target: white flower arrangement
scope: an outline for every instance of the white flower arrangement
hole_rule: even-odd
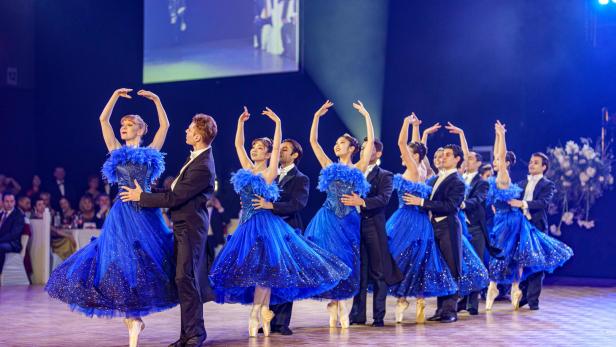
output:
[[[570,226],[575,223],[580,227],[591,230],[595,225],[595,221],[590,219],[590,209],[605,191],[612,188],[614,181],[612,170],[613,155],[610,149],[602,154],[600,149],[592,147],[589,139],[582,138],[579,144],[574,141],[567,141],[565,146],[548,148],[548,154],[550,158],[550,169],[546,176],[556,183],[557,192],[550,210],[550,214],[561,214],[558,225],[550,225],[550,232],[555,235],[561,235],[561,226],[565,225]]]

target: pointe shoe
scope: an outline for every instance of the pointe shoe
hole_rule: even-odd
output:
[[[270,335],[271,329],[270,323],[273,319],[275,315],[273,311],[270,310],[268,306],[262,306],[261,309],[261,317],[263,332],[264,336],[267,337]]]
[[[349,314],[349,310],[347,309],[347,305],[344,301],[340,301],[338,305],[339,309],[339,319],[341,327],[341,328],[345,329],[349,328],[350,324]]]
[[[518,311],[518,310],[520,306],[520,302],[523,294],[521,290],[518,287],[512,286],[511,293],[511,300],[514,311]]]
[[[491,311],[493,305],[496,298],[499,294],[499,291],[495,282],[490,282],[487,293],[486,300],[486,311]]]
[[[145,325],[141,319],[125,319],[124,321],[129,331],[129,346],[132,347],[136,347],[138,346],[138,342],[139,334],[144,330],[145,326]]]
[[[395,312],[395,317],[396,323],[400,323],[403,321],[404,315],[405,310],[409,307],[409,302],[406,300],[398,300],[396,305]]]
[[[329,313],[329,327],[331,328],[335,328],[337,327],[338,315],[338,302],[333,301],[329,303],[328,302],[327,309]]]
[[[421,324],[425,323],[425,299],[417,299],[416,302],[416,322],[417,324]]]
[[[252,337],[257,337],[259,328],[259,312],[262,305],[253,304],[252,308],[251,309],[249,320],[249,336]]]

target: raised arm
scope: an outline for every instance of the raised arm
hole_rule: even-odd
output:
[[[401,128],[398,140],[398,145],[401,155],[402,159],[410,173],[413,181],[417,181],[419,177],[417,165],[408,146],[408,128],[411,123],[413,127],[413,133],[419,133],[419,127],[420,121],[416,117],[414,113],[410,114],[412,115],[404,118],[402,127]]]
[[[469,156],[470,151],[469,148],[465,135],[464,131],[461,128],[457,127],[450,122],[448,122],[448,125],[444,127],[452,134],[458,134],[460,138],[460,144],[463,152],[464,158],[463,166],[467,165],[465,163]]]
[[[327,113],[329,109],[334,104],[328,100],[315,112],[311,128],[310,135],[310,143],[314,153],[318,160],[320,164],[323,168],[327,166],[333,162],[325,153],[320,145],[318,141],[318,135],[319,119]]]
[[[250,114],[245,106],[243,112],[238,119],[236,134],[235,139],[235,146],[237,154],[243,169],[252,169],[254,166],[247,153],[244,146],[245,142],[244,135],[244,123],[250,118]]]
[[[280,153],[281,142],[282,138],[281,129],[281,120],[270,108],[266,107],[262,114],[270,118],[275,124],[275,131],[272,144],[273,146],[268,168],[265,173],[264,177],[267,183],[270,183],[274,181],[278,175],[278,168]]]
[[[364,117],[366,122],[367,138],[366,145],[363,151],[363,154],[359,161],[355,165],[360,171],[365,172],[368,167],[370,163],[370,159],[372,155],[372,151],[374,147],[374,131],[372,123],[371,118],[368,112],[361,101],[357,101],[356,103],[353,103],[353,107]]]
[[[421,141],[426,147],[427,150],[428,148],[428,137],[433,134],[437,132],[442,126],[437,122],[432,126],[424,130]],[[430,164],[430,160],[427,152],[422,162],[422,165],[426,168],[427,176],[425,176],[429,178],[435,174]]]
[[[509,187],[510,182],[511,182],[507,166],[506,159],[506,155],[507,149],[505,136],[506,130],[504,125],[498,121],[495,125],[495,130],[497,138],[498,146],[498,151],[496,155],[498,159],[498,164],[497,183],[500,187],[505,189]]]
[[[422,123],[422,121],[418,119],[414,112],[412,112],[410,117],[414,117],[414,121],[413,119],[411,119],[412,129],[412,133],[411,142],[420,142],[420,136],[421,138],[420,131],[420,126]]]
[[[116,149],[121,147],[121,144],[116,137],[114,132],[109,120],[114,107],[119,97],[130,99],[132,98],[129,94],[133,89],[121,88],[114,91],[114,92],[104,108],[99,118],[103,135],[104,140],[106,145],[109,152]]]
[[[144,90],[140,90],[137,94],[150,100],[155,104],[157,111],[158,118],[159,124],[159,128],[156,133],[152,142],[149,147],[159,150],[163,147],[170,124],[165,110],[161,102],[159,97],[155,94],[149,91]]]

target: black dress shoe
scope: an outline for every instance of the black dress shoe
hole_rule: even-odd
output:
[[[536,311],[534,310],[539,310],[539,306],[537,305],[530,305],[529,308],[531,310]]]
[[[441,323],[452,323],[457,321],[457,316],[453,315],[446,315],[441,317],[439,321]]]
[[[282,335],[288,336],[289,335],[293,335],[293,332],[290,328],[286,327],[282,327],[279,329],[279,333]]]
[[[375,321],[370,325],[373,327],[384,327],[384,322],[382,321]]]
[[[366,323],[364,320],[363,322],[357,321],[350,321],[350,325],[365,325]]]
[[[474,308],[469,308],[468,311],[470,315],[478,315],[478,309]]]
[[[522,298],[519,303],[519,307],[522,307],[528,304],[528,302],[526,298]]]
[[[189,339],[185,341],[184,347],[201,347],[205,341],[206,340],[206,336],[204,335],[200,335],[202,336],[196,336]]]
[[[181,338],[175,342],[169,345],[168,347],[184,347],[185,343],[185,341]]]
[[[427,320],[430,321],[439,321],[441,320],[441,316],[440,314],[436,314],[433,316],[428,318]]]

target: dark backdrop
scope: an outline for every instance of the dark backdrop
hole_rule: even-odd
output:
[[[395,172],[402,170],[395,142],[403,116],[414,110],[427,123],[449,120],[465,128],[471,145],[491,145],[493,140],[493,122],[497,118],[508,124],[509,147],[516,151],[521,160],[514,175],[521,180],[529,153],[582,136],[594,138],[599,135],[601,106],[614,106],[616,49],[608,43],[594,47],[588,39],[588,2],[540,2],[527,0],[510,2],[474,1],[409,2],[391,0],[389,4],[386,75],[382,109],[385,150],[383,166]],[[1,128],[1,143],[5,149],[23,151],[2,161],[0,172],[15,172],[26,186],[34,169],[48,179],[55,164],[65,165],[71,179],[85,188],[85,175],[97,172],[105,157],[106,150],[100,134],[98,116],[109,96],[118,87],[141,88],[143,7],[142,2],[113,0],[100,2],[40,0],[35,4],[35,88],[30,98],[11,89],[0,89],[0,101],[13,100],[19,107],[1,107],[3,121],[12,126]],[[227,182],[231,172],[239,167],[233,147],[235,125],[242,106],[247,104],[253,115],[246,129],[247,141],[256,136],[273,135],[273,125],[258,114],[265,105],[273,108],[283,119],[284,136],[297,138],[304,146],[306,155],[300,166],[312,179],[311,200],[305,216],[311,216],[324,199],[315,189],[319,166],[309,148],[308,134],[313,112],[325,99],[308,74],[294,73],[151,85],[146,86],[161,97],[172,123],[166,145],[168,174],[176,173],[188,154],[183,132],[195,112],[206,112],[217,119],[220,132],[215,144],[215,154],[224,203],[229,210],[238,211],[237,201]],[[565,229],[563,239],[574,247],[576,255],[559,273],[573,276],[616,277],[616,257],[610,257],[616,244],[609,213],[616,199],[610,192],[594,210],[597,227],[591,230]],[[117,126],[120,116],[127,113],[140,113],[152,127],[148,141],[156,129],[155,109],[148,101],[136,98],[131,101],[120,100],[111,121]],[[316,27],[327,14],[327,1],[303,1],[304,31]],[[321,143],[330,152],[336,137],[346,130],[333,111],[322,122]],[[432,148],[458,139],[443,132],[429,142]],[[312,42],[305,41],[302,47],[309,51]]]

